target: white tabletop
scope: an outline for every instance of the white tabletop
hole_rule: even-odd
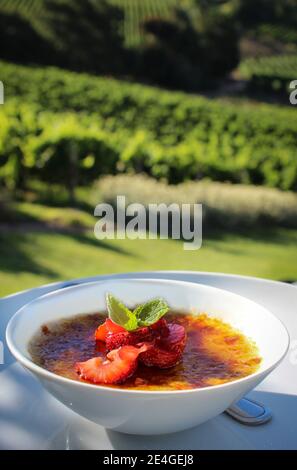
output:
[[[297,449],[297,288],[286,284],[247,277],[195,272],[147,272],[126,274],[111,276],[101,276],[80,280],[82,282],[119,277],[142,278],[154,277],[184,280],[206,284],[232,291],[250,298],[265,306],[281,319],[288,329],[291,339],[291,347],[282,364],[249,395],[270,407],[273,413],[272,421],[262,426],[252,427],[241,425],[225,415],[221,415],[210,421],[190,430],[175,434],[160,436],[130,436],[107,430],[80,417],[69,410],[48,394],[34,377],[14,361],[5,344],[5,330],[8,320],[21,306],[39,296],[62,287],[63,283],[53,284],[13,295],[0,300],[0,337],[4,345],[4,364],[0,366],[0,449],[91,449],[120,450],[155,449],[159,450],[200,449]]]

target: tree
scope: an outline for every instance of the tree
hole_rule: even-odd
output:
[[[297,15],[296,0],[238,0],[237,11],[237,16],[242,26],[246,28],[253,27],[262,23],[277,24],[281,24],[288,27],[297,27]]]
[[[27,19],[16,13],[8,13],[0,12],[0,57],[3,59],[20,63],[50,63],[53,59],[53,49],[47,41],[38,33]]]
[[[229,73],[237,64],[239,60],[239,38],[233,18],[221,11],[221,4],[225,0],[184,0],[169,19],[155,18],[148,19],[143,23],[143,27],[148,36],[147,46],[144,51],[145,60],[150,66],[155,80],[164,85],[193,90],[203,87],[210,87],[215,82]]]
[[[121,60],[124,56],[122,27],[123,23],[123,11],[104,0],[45,0],[44,10],[42,14],[46,31],[48,36],[55,45],[60,58],[61,65],[70,68],[80,71],[87,71],[97,73],[109,73],[118,72],[121,68]]]

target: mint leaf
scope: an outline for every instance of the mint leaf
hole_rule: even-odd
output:
[[[137,320],[136,315],[132,312],[123,304],[111,294],[106,294],[106,302],[109,318],[114,322],[129,331],[132,331],[138,328],[138,324]]]
[[[109,293],[106,296],[106,302],[109,318],[115,323],[123,327],[128,331],[133,331],[140,327],[149,326],[155,323],[166,314],[169,308],[166,302],[160,298],[152,300],[142,305],[140,305],[132,312],[119,300]]]
[[[167,304],[164,300],[159,298],[160,299],[155,299],[148,302],[136,308],[133,313],[137,319],[138,327],[145,326],[149,326],[155,323],[168,312],[169,308]]]

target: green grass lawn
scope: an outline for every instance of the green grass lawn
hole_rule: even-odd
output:
[[[92,232],[71,234],[65,233],[44,233],[31,231],[27,228],[23,232],[20,226],[18,231],[0,231],[0,297],[5,295],[28,288],[55,281],[99,274],[148,270],[193,270],[212,271],[250,275],[274,279],[297,279],[297,231],[269,229],[265,232],[256,233],[252,231],[241,235],[222,233],[212,236],[205,235],[202,248],[197,251],[184,251],[182,242],[170,240],[110,240],[102,242],[97,241]]]

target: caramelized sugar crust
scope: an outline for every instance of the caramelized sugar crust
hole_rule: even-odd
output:
[[[182,324],[185,328],[187,333],[187,342],[181,363],[171,369],[163,370],[155,368],[150,368],[140,364],[134,376],[121,385],[112,387],[139,390],[178,390],[199,388],[221,384],[247,376],[257,371],[261,362],[257,346],[241,333],[222,321],[204,314],[198,316],[176,312],[172,312],[166,315],[166,321]],[[54,373],[70,379],[80,381],[75,371],[74,366],[76,362],[82,362],[96,356],[104,357],[106,353],[104,343],[96,342],[94,338],[94,332],[99,325],[105,321],[106,314],[99,313],[95,314],[82,315],[50,324],[44,325],[30,343],[30,352],[33,362]]]

